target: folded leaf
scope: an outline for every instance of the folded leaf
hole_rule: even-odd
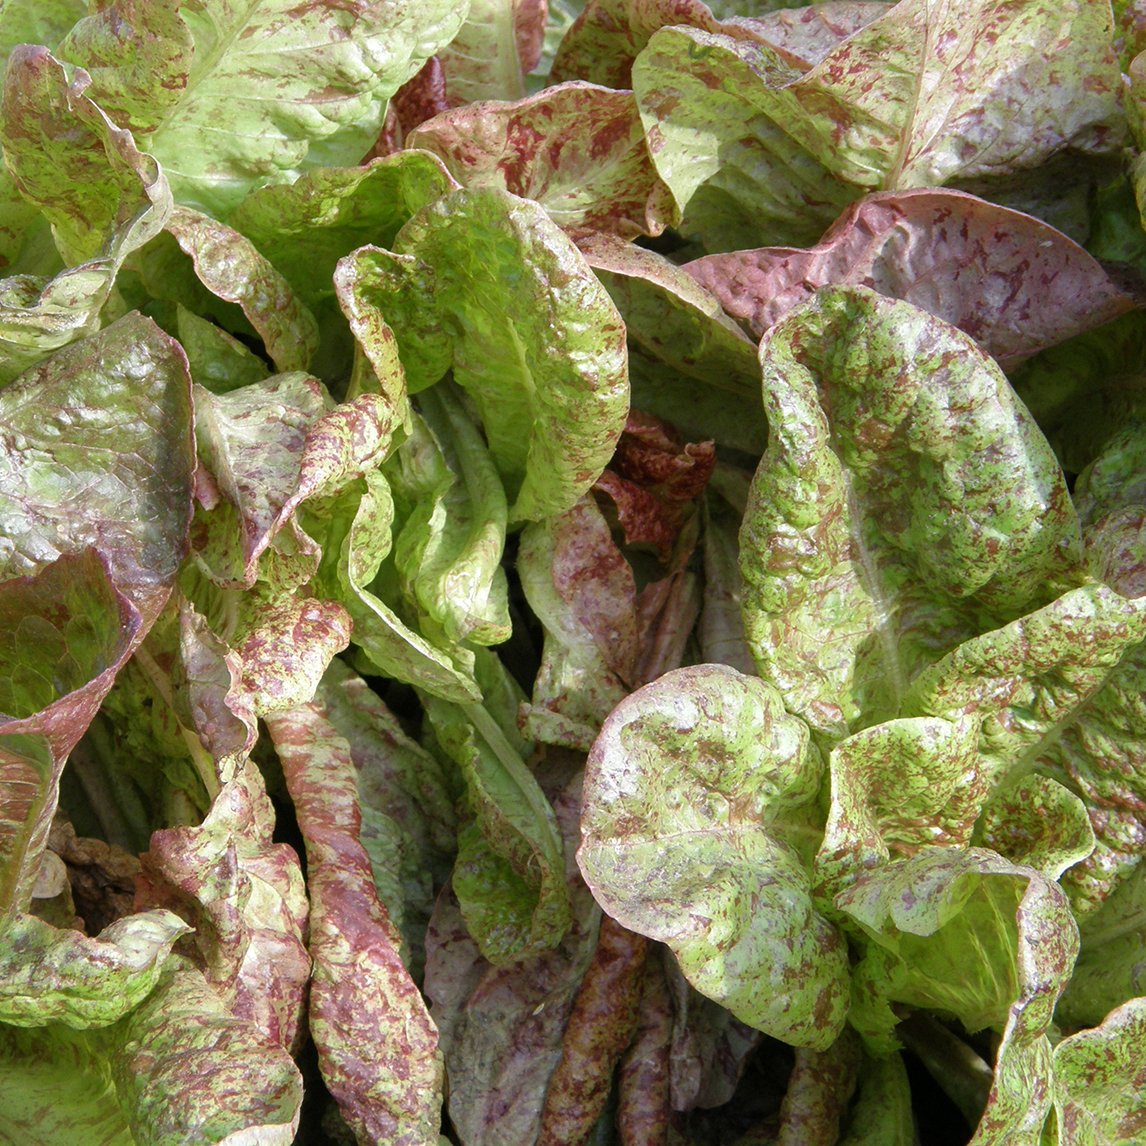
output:
[[[532,68],[530,57],[536,54],[535,44],[545,23],[545,5],[537,0],[471,0],[466,20],[440,54],[450,101],[455,104],[470,103],[480,100],[514,100],[525,94],[524,74]]]
[[[1031,168],[1065,148],[1106,153],[1126,129],[1118,103],[1119,72],[1110,48],[1109,13],[1082,2],[1052,9],[1040,0],[979,0],[956,11],[932,0],[908,0],[844,40],[806,73],[791,67],[775,49],[707,31],[677,26],[656,31],[634,64],[632,82],[644,118],[654,161],[684,213],[685,231],[702,233],[710,250],[813,241],[845,204],[866,191],[926,186]]]
[[[474,401],[511,500],[510,521],[532,520],[569,508],[605,467],[620,434],[629,401],[623,324],[604,291],[573,246],[540,207],[495,189],[465,189],[444,196],[418,214],[396,237],[393,253],[365,246],[351,257],[359,303],[376,307],[395,330],[411,393],[437,382],[448,370]],[[529,277],[520,276],[521,266],[532,268]]]
[[[279,371],[305,370],[317,346],[318,332],[315,320],[281,275],[243,235],[203,214],[181,206],[173,211],[166,228],[194,263],[196,275],[212,293],[228,302],[238,304],[263,341],[266,352]]]
[[[57,1022],[78,1029],[111,1025],[139,1005],[155,986],[175,941],[192,929],[170,911],[143,912],[116,921],[93,939],[77,931],[58,929],[30,915],[19,916],[0,925],[0,1022],[23,1027],[45,1027]]]
[[[459,837],[459,855],[453,882],[466,922],[486,959],[499,966],[555,947],[570,924],[570,908],[554,811],[522,758],[520,736],[517,744],[481,704],[453,705],[428,695],[422,701],[435,738],[445,753],[460,767],[475,820]],[[492,662],[492,654],[487,653],[477,663]],[[483,686],[488,700],[491,688]]]
[[[541,741],[588,750],[607,715],[632,687],[640,653],[635,580],[630,566],[614,542],[607,523],[593,499],[586,497],[565,514],[525,528],[518,552],[518,571],[527,601],[545,629],[544,645],[530,703],[523,709],[524,727]]]
[[[1059,1142],[1064,1146],[1083,1146],[1089,1142],[1130,1143],[1140,1137],[1146,1114],[1142,1097],[1146,1083],[1138,1050],[1146,1030],[1146,999],[1134,998],[1112,1011],[1096,1029],[1077,1033],[1063,1040],[1055,1048],[1053,1062],[1055,1106],[1059,1127]]]
[[[17,48],[5,71],[2,140],[13,186],[6,198],[15,200],[17,188],[25,198],[6,205],[7,222],[21,235],[12,237],[20,251],[37,214],[31,205],[41,208],[63,253],[80,261],[59,271],[56,259],[0,282],[0,383],[6,383],[52,351],[96,329],[119,270],[127,256],[159,233],[172,207],[167,180],[153,158],[140,152],[129,132],[118,129],[87,96],[83,78],[68,83],[62,65],[44,49],[24,45]]]
[[[98,101],[106,89],[113,104],[143,118],[128,122],[163,165],[181,202],[221,218],[234,209],[250,189],[270,183],[291,183],[306,167],[355,163],[369,148],[380,127],[388,98],[459,28],[469,7],[435,0],[398,19],[387,0],[374,0],[348,11],[317,0],[292,5],[282,0],[259,0],[254,4],[181,5],[178,16],[190,38],[189,49],[155,72],[137,68],[136,61],[160,37],[178,28],[167,5],[149,5],[124,38],[128,41],[115,58],[93,59],[93,43],[78,34],[68,43],[75,63],[101,63],[93,72],[93,93]]]
[[[234,1015],[254,1023],[261,1032],[290,1051],[296,1049],[311,966],[303,940],[307,922],[308,906],[298,857],[288,845],[273,843],[274,813],[256,767],[248,760],[232,781],[222,787],[203,823],[197,827],[168,828],[152,834],[149,851],[143,855],[143,877],[138,897],[146,903],[166,906],[194,922],[195,942],[206,978]]]
[[[283,768],[307,850],[307,872],[311,905],[309,950],[315,966],[310,992],[310,1025],[324,1079],[357,1136],[369,1141],[432,1143],[437,1135],[442,1097],[442,1062],[435,1028],[398,952],[400,939],[375,891],[369,858],[359,839],[361,820],[354,764],[347,744],[317,707],[305,705],[268,717],[268,727]]]
[[[576,82],[549,87],[537,94],[511,103],[485,102],[447,110],[416,128],[406,139],[406,146],[425,149],[439,155],[453,176],[466,186],[493,186],[540,203],[559,226],[574,238],[601,231],[627,239],[660,234],[671,220],[671,201],[648,156],[642,123],[632,93]]]
[[[1052,227],[1029,216],[956,191],[919,189],[873,194],[848,208],[816,246],[806,250],[768,248],[707,256],[687,264],[685,269],[757,337],[823,285],[849,283],[871,287],[889,297],[906,300],[967,332],[1006,368],[1035,352],[1111,320],[1137,304],[1086,251]]]
[[[422,416],[388,471],[395,489],[413,506],[395,541],[395,561],[407,593],[416,601],[425,632],[442,633],[444,645],[465,642],[494,646],[508,639],[511,630],[505,574],[501,564],[505,543],[507,516],[505,491],[479,429],[462,404],[458,390],[443,382],[420,395],[418,406]]]
[[[724,666],[708,665],[672,671],[621,702],[604,724],[587,763],[579,863],[589,885],[605,910],[628,928],[668,944],[692,984],[748,1024],[800,1047],[829,1047],[842,1029],[847,1006],[847,955],[841,934],[812,907],[810,877],[800,852],[817,833],[806,820],[822,776],[822,763],[803,723],[785,713],[780,696],[767,685]]]
[[[896,714],[913,676],[958,640],[1018,614],[1078,561],[1078,527],[1063,476],[1048,446],[996,367],[965,334],[906,303],[888,300],[862,288],[832,286],[772,328],[761,342],[765,405],[772,437],[753,482],[741,535],[745,630],[760,672],[813,727],[838,737],[851,725]]]

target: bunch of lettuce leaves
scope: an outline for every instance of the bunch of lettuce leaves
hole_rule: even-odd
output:
[[[1132,0],[858,0],[713,0],[3,0],[0,15],[0,1141],[33,1144],[281,1143],[913,1146],[1111,1146],[1146,1141],[1146,190],[1146,5]]]

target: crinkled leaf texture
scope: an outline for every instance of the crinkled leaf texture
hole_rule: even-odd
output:
[[[869,287],[886,296],[906,300],[969,333],[986,351],[1008,368],[1034,353],[1118,317],[1136,303],[1085,250],[1053,227],[1032,217],[961,192],[942,188],[874,193],[848,208],[818,243],[810,249],[767,248],[707,256],[686,265],[685,269],[758,337],[795,306],[808,299],[821,285],[850,283]]]
[[[131,115],[128,123],[163,166],[181,202],[222,218],[255,186],[291,182],[307,167],[355,163],[367,152],[379,130],[389,97],[440,47],[448,42],[465,18],[469,3],[433,0],[412,4],[391,0],[371,0],[348,7],[317,0],[272,0],[204,2],[180,4],[175,22],[167,5],[154,3],[137,16],[124,37],[130,45],[115,66],[93,69],[93,93],[98,101],[105,90]],[[138,50],[177,29],[180,21],[189,35],[189,50],[165,69],[133,71]],[[74,36],[67,45],[72,63],[92,64],[92,42]]]
[[[988,1027],[1002,1033],[991,1089],[973,1143],[987,1146],[1004,1140],[1037,1146],[1052,1102],[1050,1026],[1056,1003],[1070,977],[1078,949],[1078,929],[1061,888],[1033,869],[1012,863],[982,848],[926,848],[908,860],[874,869],[837,897],[837,906],[861,928],[868,941],[854,971],[851,1022],[877,1050],[895,1046],[894,1029],[899,1020],[891,1003],[923,1008],[957,1018],[969,1032]]]
[[[45,268],[38,265],[0,281],[0,383],[8,382],[49,353],[98,328],[100,311],[108,300],[118,271],[126,257],[160,233],[173,205],[166,178],[153,158],[139,150],[130,133],[117,127],[88,96],[86,77],[68,80],[61,64],[43,48],[22,45],[13,52],[5,73],[1,137],[11,184],[5,205],[5,224],[14,228],[12,254],[22,248],[38,214],[52,229],[52,236],[66,265],[61,271],[54,251]]]
[[[822,1049],[832,1044],[842,1029],[848,1005],[848,962],[844,937],[812,905],[810,874],[802,853],[817,834],[812,819],[823,767],[805,724],[785,712],[780,695],[768,685],[723,665],[676,669],[624,699],[605,722],[587,762],[579,865],[598,902],[627,928],[668,944],[692,984],[745,1022],[794,1045]]]
[[[788,706],[821,732],[838,738],[851,726],[896,715],[914,676],[960,640],[1019,615],[1079,563],[1079,529],[1064,477],[1046,441],[995,365],[968,336],[910,304],[887,299],[862,287],[829,287],[770,329],[759,347],[770,440],[753,482],[740,536],[746,634],[761,676],[780,689]]]
[[[376,308],[394,330],[411,394],[437,382],[449,371],[477,406],[488,443],[511,498],[510,521],[534,520],[570,507],[604,469],[619,438],[629,406],[624,323],[580,254],[540,206],[495,188],[474,188],[447,193],[419,213],[397,235],[392,252],[366,246],[344,260],[340,274],[354,277],[358,306]]]
[[[289,1145],[297,1129],[302,1097],[302,1079],[288,1053],[249,1023],[233,1016],[196,970],[174,956],[151,995],[122,1020],[99,1031],[70,1031],[64,1026],[51,1026],[25,1031],[0,1026],[0,1068],[6,1083],[0,1094],[0,1130],[13,1142],[33,1141],[50,1146],[65,1146],[78,1138],[127,1146],[142,1142],[165,1146],[196,1143]]]
[[[307,704],[268,717],[268,728],[282,765],[307,850],[308,882],[311,903],[309,949],[315,967],[310,989],[310,1025],[323,1075],[345,1118],[362,1140],[417,1146],[435,1142],[440,1118],[443,1078],[437,1031],[399,954],[400,938],[375,890],[370,859],[360,840],[361,819],[355,767],[348,744],[328,720],[320,704]]]
[[[684,229],[702,234],[711,251],[814,241],[844,205],[867,191],[927,186],[1027,170],[1066,148],[1110,154],[1126,132],[1119,101],[1120,73],[1110,45],[1110,10],[1080,0],[1064,5],[1038,0],[979,0],[954,7],[936,0],[905,0],[834,48],[808,72],[791,64],[783,53],[766,45],[687,27],[666,27],[656,32],[633,64],[633,82],[656,166],[684,212]]]

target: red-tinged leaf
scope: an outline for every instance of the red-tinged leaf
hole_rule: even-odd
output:
[[[194,941],[204,975],[234,1015],[252,1022],[264,1035],[290,1050],[297,1050],[310,962],[303,940],[306,931],[308,907],[298,856],[288,845],[273,843],[274,813],[257,768],[248,760],[233,780],[224,785],[200,827],[170,828],[153,833],[149,852],[144,854],[136,908],[163,906],[181,915],[195,927]]]
[[[266,718],[280,760],[306,847],[311,910],[309,951],[315,964],[310,997],[310,1024],[323,1076],[343,1115],[362,1141],[408,1146],[437,1143],[442,1097],[442,1063],[437,1032],[399,954],[399,937],[376,893],[369,858],[359,839],[361,821],[355,768],[348,745],[316,707],[306,705]]]
[[[635,677],[635,684],[647,683],[680,666],[684,661],[686,646],[700,613],[701,593],[698,578],[685,569],[695,545],[695,530],[692,540],[676,558],[678,567],[666,577],[645,586],[638,596],[637,604],[641,651]]]
[[[0,916],[21,912],[28,904],[57,802],[60,776],[67,757],[86,729],[140,637],[142,625],[138,611],[114,587],[106,567],[94,551],[61,557],[37,574],[0,584]]]
[[[396,115],[403,134],[406,135],[425,121],[447,110],[449,106],[444,72],[440,59],[435,55],[429,59],[416,75],[398,90],[391,102],[391,107]]]
[[[268,355],[279,371],[304,370],[318,345],[318,329],[314,317],[293,292],[288,282],[245,236],[209,216],[185,207],[176,207],[166,227],[194,263],[195,272],[204,286],[219,298],[237,304],[263,340]]]
[[[810,67],[818,63],[845,39],[888,11],[888,0],[822,0],[818,3],[766,12],[737,22],[754,30],[760,39],[775,47],[786,61],[797,66]],[[727,24],[723,30],[732,35]]]
[[[537,94],[511,103],[483,102],[452,109],[423,124],[409,135],[406,146],[429,150],[440,157],[453,176],[466,186],[493,186],[538,202],[565,231],[576,238],[588,233],[607,232],[628,240],[641,235],[658,235],[672,219],[671,197],[656,173],[645,144],[644,130],[632,93],[574,81],[545,89]]]
[[[810,1143],[834,1143],[838,1141],[841,1121],[856,1086],[862,1053],[858,1036],[846,1029],[834,1045],[823,1051],[796,1049],[795,1062],[780,1110],[780,1128],[776,1146],[805,1146]]]
[[[631,1043],[621,1059],[618,1076],[618,1105],[616,1122],[622,1146],[667,1146],[671,1111],[670,1067],[673,1025],[673,1009],[659,951],[653,949],[646,960],[643,985],[636,1027]]]
[[[600,911],[580,877],[574,855],[579,838],[580,772],[552,801],[565,846],[565,871],[572,908],[572,924],[558,947],[522,962],[498,968],[485,961],[466,927],[455,897],[448,889],[438,898],[427,936],[426,990],[433,1003],[432,1014],[440,1029],[449,1083],[449,1113],[454,1128],[463,1146],[500,1146],[504,1143],[536,1142],[545,1089],[561,1054],[562,1039],[569,1014],[595,946]]]
[[[655,549],[663,561],[668,559],[679,532],[682,514],[679,505],[667,504],[652,491],[633,481],[627,480],[610,469],[606,469],[594,484],[594,491],[604,495],[611,501],[627,546],[649,546]]]
[[[239,650],[243,666],[242,687],[259,716],[279,711],[310,701],[332,657],[350,644],[351,618],[343,606],[333,601],[289,599],[260,610],[258,626],[249,634]]]
[[[1101,325],[1138,306],[1138,301],[1118,285],[1095,259],[1071,239],[1040,220],[955,190],[922,189],[873,194],[848,208],[814,248],[767,248],[706,256],[685,266],[694,279],[718,297],[727,312],[745,323],[757,338],[823,285],[856,284],[911,303],[963,329],[1006,367],[1044,348]]]
[[[755,38],[750,30],[736,22],[721,22],[701,0],[589,0],[578,18],[563,38],[549,74],[552,82],[580,79],[618,89],[631,89],[631,69],[634,60],[657,29],[666,26],[684,25],[746,38]]]
[[[0,555],[0,575],[17,576],[37,571],[63,553],[75,553],[91,546],[105,558],[113,585],[140,610],[144,633],[165,603],[187,545],[195,455],[191,431],[191,384],[183,349],[150,320],[133,312],[88,339],[68,345],[0,392],[0,422],[6,433],[0,448],[0,494],[4,502]]]
[[[548,14],[548,0],[518,0],[515,11],[515,34],[517,49],[523,72],[530,73],[539,65],[542,53]]]
[[[601,921],[597,949],[584,978],[566,1028],[561,1057],[547,1091],[537,1146],[557,1146],[585,1140],[603,1111],[608,1099],[614,1067],[633,1037],[639,1010],[648,942],[645,937],[634,934],[606,915]]]

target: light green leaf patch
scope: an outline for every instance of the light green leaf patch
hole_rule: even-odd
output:
[[[414,217],[395,238],[393,253],[365,246],[344,261],[342,274],[353,275],[358,308],[374,307],[397,334],[398,347],[412,394],[438,381],[448,370],[476,404],[491,451],[511,498],[510,521],[532,520],[569,508],[603,470],[621,433],[629,405],[624,325],[605,292],[576,249],[539,206],[494,189],[464,189],[443,196]]]
[[[843,936],[813,906],[806,854],[817,842],[815,802],[824,768],[805,724],[785,712],[780,695],[768,685],[725,666],[709,665],[674,670],[623,700],[606,721],[587,761],[579,865],[598,902],[623,925],[667,944],[696,990],[724,1005],[742,1021],[800,1048],[825,1049],[839,1036],[847,1012],[848,962]]]
[[[58,929],[33,916],[21,915],[0,926],[0,1022],[23,1027],[42,1027],[58,1022],[77,1029],[111,1025],[139,1005],[155,986],[176,940],[192,929],[171,911],[157,910],[132,915],[116,921],[94,939],[76,931]]]
[[[908,0],[839,43],[809,71],[794,67],[779,49],[696,28],[666,27],[656,32],[633,64],[633,81],[654,161],[685,215],[684,229],[701,232],[710,249],[811,244],[846,203],[870,190],[901,189],[1024,170],[1065,149],[1108,153],[1125,132],[1118,65],[1110,48],[1110,13],[1083,2],[1052,6],[1044,0],[978,0],[957,10],[933,0]]]
[[[107,55],[99,38],[77,31],[67,44],[72,62],[93,65],[93,93],[98,101],[106,90],[113,105],[130,113],[129,125],[163,165],[181,203],[224,219],[251,189],[271,183],[291,183],[305,168],[357,162],[369,149],[380,129],[389,97],[458,31],[469,5],[437,0],[399,9],[389,0],[373,0],[347,9],[318,0],[290,3],[285,0],[181,4],[175,19],[169,5],[151,5],[131,24],[117,53]],[[186,50],[168,56],[155,72],[138,67],[161,36],[170,48],[182,34]]]
[[[888,300],[862,287],[826,288],[767,332],[760,346],[770,441],[753,482],[740,537],[746,633],[760,672],[816,730],[837,737],[856,725],[897,714],[914,676],[960,640],[1018,615],[1078,563],[1079,529],[1061,471],[1044,439],[994,363],[962,332],[904,302]]]

